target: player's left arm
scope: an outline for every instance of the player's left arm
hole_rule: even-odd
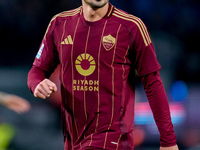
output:
[[[160,143],[161,145],[160,150],[178,150],[178,148],[176,145],[176,137],[174,132],[173,125],[171,121],[170,111],[167,97],[162,81],[160,77],[159,71],[156,71],[154,72],[141,77],[142,81],[150,106],[152,110],[155,121],[157,126],[160,133]]]
[[[167,148],[167,150],[171,150],[172,147],[173,149],[172,150],[177,150],[175,144],[176,146],[176,137],[173,129],[173,125],[171,121],[171,119],[168,101],[164,87],[161,79],[159,73],[159,71],[161,67],[157,59],[155,50],[148,31],[144,23],[138,18],[139,19],[136,19],[140,25],[140,26],[137,24],[133,25],[132,31],[131,34],[132,39],[131,43],[133,43],[133,47],[135,59],[133,59],[134,61],[135,67],[138,73],[142,80],[146,94],[152,110],[156,124],[160,133],[160,142],[161,146],[160,149],[162,150]]]

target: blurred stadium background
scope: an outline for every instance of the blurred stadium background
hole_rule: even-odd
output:
[[[3,134],[2,130],[11,135],[7,136],[8,146],[6,150],[63,150],[63,139],[61,131],[60,114],[57,99],[55,94],[49,101],[37,99],[33,97],[28,88],[26,83],[27,79],[27,74],[31,66],[51,17],[59,12],[75,8],[81,5],[81,0],[0,0],[0,34],[1,38],[0,51],[0,91],[16,94],[27,99],[31,103],[32,107],[31,111],[23,115],[19,115],[1,106],[0,107],[0,138]],[[200,112],[200,50],[199,46],[200,34],[200,0],[109,0],[113,5],[141,18],[148,28],[153,42],[156,49],[157,56],[162,67],[161,72],[161,76],[166,89],[169,100],[172,117],[180,150],[200,150],[200,120],[199,116]],[[158,150],[159,146],[159,134],[156,127],[143,90],[139,79],[137,83],[136,96],[137,101],[135,108],[136,112],[135,117],[136,150]]]

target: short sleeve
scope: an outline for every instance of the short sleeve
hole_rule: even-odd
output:
[[[140,76],[144,76],[153,72],[158,71],[161,67],[157,59],[155,50],[153,45],[148,31],[146,27],[142,21],[140,20],[138,24],[137,23],[132,31],[133,39],[133,47],[135,55],[135,67],[139,75]]]
[[[42,41],[38,52],[35,58],[33,65],[46,71],[51,71],[55,69],[59,62],[58,53],[56,49],[56,47],[54,43],[53,30],[54,32],[54,23],[55,22],[51,21],[44,36]]]

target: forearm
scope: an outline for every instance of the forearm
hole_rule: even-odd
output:
[[[32,92],[33,93],[37,85],[46,78],[48,78],[50,75],[50,73],[46,72],[43,70],[34,66],[33,66],[30,71],[29,70],[27,82],[28,86]]]
[[[164,87],[162,81],[160,77],[159,72],[155,72],[144,77],[142,77],[142,81],[145,89],[146,94],[150,104],[154,117],[156,123],[159,131],[160,133],[160,138],[161,146],[165,147],[170,146],[176,145],[176,139],[175,134],[173,129],[173,125],[171,121],[171,119],[168,101]]]

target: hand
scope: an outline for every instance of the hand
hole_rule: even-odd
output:
[[[160,150],[179,150],[177,145],[173,146],[167,147],[160,147]]]
[[[31,106],[30,107],[30,103],[26,100],[18,96],[10,94],[5,94],[7,95],[3,98],[5,99],[3,105],[12,110],[18,113],[23,113],[29,111]]]
[[[34,91],[34,96],[37,97],[44,99],[45,99],[51,95],[51,93],[55,92],[57,91],[57,87],[55,83],[54,83],[48,79],[45,79],[37,85]]]

